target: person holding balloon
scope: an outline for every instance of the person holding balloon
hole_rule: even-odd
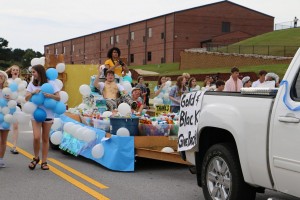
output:
[[[42,104],[46,99],[51,101],[51,99],[56,101],[60,101],[59,90],[55,82],[52,78],[48,78],[53,74],[46,74],[45,68],[41,65],[32,66],[32,71],[33,81],[28,84],[27,91],[25,98],[27,102],[30,100],[36,104],[40,104],[33,114],[32,124],[33,132],[33,140],[34,158],[30,163],[28,167],[33,171],[40,160],[39,156],[40,146],[40,139],[42,136],[42,157],[41,170],[49,170],[49,166],[47,164],[47,159],[49,147],[49,135],[51,127],[53,123],[54,115],[54,111],[51,109],[49,109],[47,104]]]
[[[20,77],[20,67],[16,65],[12,65],[12,66],[8,68],[5,72],[7,73],[8,77],[8,82],[13,82],[15,80]],[[9,151],[13,154],[19,154],[19,153],[16,148],[17,146],[17,142],[19,133],[18,128],[18,122],[14,123],[11,131],[13,135],[12,136],[13,142],[13,146],[11,150]],[[21,106],[19,103],[18,106],[19,107],[21,108]]]
[[[3,159],[5,154],[7,144],[7,139],[10,127],[10,125],[6,123],[5,125],[4,122],[0,124],[0,168],[5,168],[6,166]],[[8,86],[8,81],[7,83],[8,78],[7,74],[4,71],[0,70],[0,99],[4,99],[9,100],[9,95],[4,95],[2,91],[3,91],[3,88]],[[3,115],[2,112],[1,114]],[[2,105],[1,106],[2,108]]]

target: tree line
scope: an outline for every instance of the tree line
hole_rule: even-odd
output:
[[[11,66],[15,64],[20,66],[21,70],[22,69],[28,68],[31,64],[31,60],[34,58],[38,58],[43,56],[43,54],[38,51],[34,51],[33,49],[28,49],[24,50],[17,48],[16,49],[8,48],[8,46],[9,42],[5,39],[0,37],[0,69],[3,70],[4,70]]]

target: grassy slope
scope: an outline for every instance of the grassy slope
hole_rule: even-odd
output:
[[[288,29],[270,32],[242,41],[233,45],[267,45],[290,46],[300,46],[300,28]],[[140,69],[158,72],[159,74],[164,75],[177,75],[181,74],[185,72],[192,74],[203,74],[229,72],[230,67],[226,67],[214,69],[209,68],[207,69],[197,69],[183,70],[179,70],[179,63],[171,63],[167,64],[151,65],[136,66],[132,66],[128,68],[135,69]],[[283,76],[288,66],[289,65],[280,64],[282,65],[274,65],[252,66],[245,66],[240,68],[241,72],[254,72],[258,73],[259,70],[264,69],[267,71],[273,72],[277,74],[281,77]]]

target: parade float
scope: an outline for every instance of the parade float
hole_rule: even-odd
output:
[[[161,105],[163,96],[154,99],[155,112],[149,112],[145,110],[140,116],[136,116],[131,110],[130,106],[125,103],[121,103],[115,112],[106,111],[105,99],[98,93],[93,91],[93,85],[81,84],[77,89],[77,95],[81,97],[82,101],[79,105],[66,109],[69,97],[67,91],[60,91],[61,100],[58,102],[52,102],[46,101],[37,96],[35,99],[25,103],[23,111],[29,114],[33,114],[34,118],[39,121],[43,120],[42,112],[37,110],[37,104],[53,109],[56,114],[50,133],[50,146],[76,156],[82,156],[92,160],[111,170],[120,171],[134,171],[135,163],[135,157],[141,157],[183,164],[190,164],[182,160],[177,150],[178,115],[174,113],[169,113],[169,105]],[[55,81],[60,89],[67,88],[69,79],[63,80],[59,79],[61,73],[65,73],[66,66],[62,63],[57,63],[55,67],[50,67],[46,70],[48,79]],[[128,93],[131,93],[131,85],[129,81],[132,77],[125,77],[121,83]],[[50,88],[44,87],[48,93]],[[92,81],[94,77],[92,75],[89,81]]]

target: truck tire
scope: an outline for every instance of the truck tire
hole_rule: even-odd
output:
[[[226,143],[214,145],[206,152],[201,169],[201,180],[203,192],[206,200],[255,200],[256,193],[254,188],[244,182],[243,176],[240,165],[237,153],[231,145]]]

